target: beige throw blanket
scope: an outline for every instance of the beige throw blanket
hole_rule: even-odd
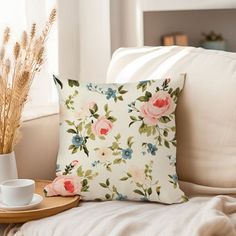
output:
[[[81,203],[80,207],[69,210],[55,216],[36,221],[25,223],[16,233],[14,228],[14,233],[10,231],[7,235],[24,236],[46,236],[63,236],[67,235],[74,236],[164,236],[236,236],[236,199],[229,196],[220,195],[213,197],[192,197],[189,202],[183,204],[171,205],[165,205],[153,203],[127,202],[121,202],[117,201],[111,202],[93,202]]]

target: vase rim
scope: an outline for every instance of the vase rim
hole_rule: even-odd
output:
[[[14,151],[11,151],[13,152],[2,154],[0,152],[0,156],[8,156],[14,154]]]

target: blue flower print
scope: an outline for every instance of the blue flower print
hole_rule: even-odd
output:
[[[127,200],[127,196],[125,195],[123,195],[119,193],[116,199],[117,200],[122,200],[120,201]]]
[[[174,175],[172,175],[173,180],[176,182],[178,181],[178,178],[176,174]]]
[[[88,83],[87,85],[87,89],[90,90],[92,90],[93,86],[92,83]]]
[[[72,144],[76,147],[78,148],[83,144],[84,140],[82,136],[76,135],[72,138]]]
[[[140,200],[145,202],[149,202],[149,199],[146,197],[144,196],[140,198]]]
[[[122,158],[125,159],[131,159],[132,157],[133,150],[129,148],[125,149],[122,149]]]
[[[94,161],[91,165],[93,166],[91,167],[95,167],[100,164],[100,163],[99,159],[98,161]]]
[[[117,97],[116,96],[116,90],[114,90],[110,88],[108,88],[108,90],[104,93],[108,96],[105,97],[108,99]]]
[[[177,183],[178,179],[177,175],[175,174],[171,176],[172,180],[176,183]]]
[[[135,110],[136,112],[137,110],[137,108],[135,108],[135,101],[129,104],[128,105],[128,113],[130,113]]]
[[[154,145],[150,143],[149,142],[147,146],[148,146],[147,152],[151,154],[152,155],[156,155],[156,151],[158,150],[156,146],[157,145]]]

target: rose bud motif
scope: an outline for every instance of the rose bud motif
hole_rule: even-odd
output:
[[[59,196],[57,195],[64,196],[69,196],[80,195],[81,191],[81,179],[77,176],[70,176],[60,175],[62,176],[58,176],[52,183],[48,185],[44,188],[44,192],[47,197],[54,196]]]
[[[103,136],[108,135],[108,134],[111,130],[113,126],[112,122],[107,119],[107,118],[103,116],[99,118],[92,126],[92,130],[93,134],[97,135],[98,136]]]
[[[71,163],[72,168],[73,167],[77,165],[78,164],[78,160],[73,160]]]
[[[141,115],[144,119],[143,118],[144,123],[148,125],[152,125],[152,126],[157,124],[159,118],[163,117],[161,116],[166,116],[174,112],[175,106],[174,107],[174,102],[171,97],[169,93],[164,91],[159,91],[152,96],[149,101],[144,104],[141,108],[141,112],[140,110]]]

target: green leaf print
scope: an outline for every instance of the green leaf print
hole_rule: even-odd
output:
[[[68,84],[71,88],[72,87],[74,86],[79,87],[79,82],[75,80],[68,80]]]

